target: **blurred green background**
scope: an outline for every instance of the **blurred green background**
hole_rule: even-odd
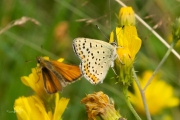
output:
[[[119,10],[122,7],[114,0],[38,0],[0,0],[0,29],[2,29],[10,23],[10,22],[25,16],[33,18],[40,22],[42,26],[38,26],[31,22],[18,26],[13,27],[0,35],[0,120],[12,120],[16,119],[16,114],[7,112],[8,111],[13,111],[14,100],[21,96],[28,96],[33,94],[33,91],[21,82],[20,77],[29,75],[31,72],[31,68],[36,67],[36,56],[48,56],[52,59],[64,58],[66,63],[78,65],[80,62],[78,58],[74,53],[72,47],[72,39],[79,37],[84,37],[108,41],[103,35],[94,25],[98,25],[106,36],[109,38],[109,34],[118,24],[117,17]],[[84,120],[88,118],[84,104],[80,104],[81,99],[87,94],[99,91],[102,91],[107,94],[114,100],[115,106],[121,113],[121,114],[129,119],[134,119],[134,117],[126,105],[122,95],[122,91],[119,84],[115,84],[115,75],[111,68],[103,84],[91,85],[87,80],[83,79],[68,86],[64,89],[61,96],[70,98],[70,101],[66,110],[63,116],[64,120]],[[161,1],[157,0],[122,0],[125,4],[132,7],[136,13],[150,25],[153,27],[158,26],[155,30],[164,38],[169,42],[171,33],[171,25],[175,18],[180,17],[180,1],[176,0],[165,0]],[[136,58],[135,64],[135,68],[139,75],[146,70],[154,70],[164,55],[167,49],[159,40],[138,21],[137,22],[137,28],[139,36],[142,40],[142,47]],[[171,54],[166,61],[160,70],[163,79],[174,87],[176,96],[180,98],[180,60]],[[180,106],[167,110],[166,113],[171,116],[173,120],[178,120],[180,111]],[[155,116],[152,118],[156,120],[161,119],[162,114]],[[175,47],[175,50],[180,54],[180,45]],[[146,118],[143,115],[142,118]]]

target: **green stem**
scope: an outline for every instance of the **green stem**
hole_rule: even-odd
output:
[[[146,115],[148,120],[151,120],[150,112],[149,111],[145,96],[145,91],[150,83],[151,83],[152,79],[153,79],[157,72],[165,61],[171,52],[171,51],[173,48],[175,43],[173,41],[170,47],[161,61],[155,70],[151,77],[148,81],[144,88],[145,89],[142,89],[137,77],[137,76],[134,69],[133,70],[133,74],[135,78],[135,81],[140,91],[143,102],[144,107],[145,109]]]
[[[149,84],[150,84],[154,77],[157,73],[160,68],[167,58],[171,52],[175,44],[176,43],[172,42],[170,47],[161,61],[157,67],[148,81],[145,86],[143,90],[145,93],[145,91],[147,88]]]
[[[141,119],[133,107],[128,98],[128,86],[124,86],[123,91],[125,98],[127,104],[129,108],[136,118],[137,120],[141,120]]]
[[[140,91],[143,103],[146,114],[147,118],[147,120],[151,120],[151,116],[148,108],[147,102],[145,96],[145,94],[141,87],[140,83],[136,74],[134,68],[133,68],[132,72],[133,70],[133,75],[135,79],[135,81]]]

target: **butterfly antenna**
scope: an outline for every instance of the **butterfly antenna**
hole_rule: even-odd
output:
[[[43,56],[45,55],[42,55],[43,51],[43,45],[39,46],[41,47],[41,56]]]
[[[96,26],[99,30],[104,36],[108,41],[109,39],[103,32],[97,24]]]
[[[32,62],[32,60],[27,60],[24,62],[28,63]]]
[[[41,45],[41,49],[43,53],[43,45]]]
[[[110,19],[110,31],[112,29],[111,26],[112,28],[111,23],[111,1],[109,0],[109,6],[107,7],[109,7]]]

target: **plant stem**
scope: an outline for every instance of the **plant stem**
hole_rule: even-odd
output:
[[[128,98],[128,86],[124,86],[123,91],[125,98],[127,104],[129,108],[136,118],[137,120],[141,120],[141,119],[133,107]]]
[[[171,51],[173,48],[175,43],[173,41],[170,47],[161,61],[153,73],[151,77],[148,81],[144,88],[145,89],[142,89],[139,82],[134,69],[133,70],[133,74],[135,78],[135,81],[140,91],[142,97],[143,103],[145,109],[146,115],[148,120],[151,120],[150,112],[149,111],[145,96],[145,90],[146,90],[148,86],[151,82],[158,71],[167,58],[171,52]]]
[[[133,70],[133,75],[135,79],[135,81],[140,91],[143,103],[146,114],[147,118],[147,120],[151,120],[151,116],[148,108],[147,102],[145,96],[145,94],[141,87],[140,83],[136,74],[134,68],[133,68],[132,72]]]
[[[149,84],[150,84],[154,77],[157,73],[160,68],[167,58],[171,52],[175,44],[173,40],[173,42],[171,44],[170,48],[168,50],[161,61],[157,67],[148,81],[145,86],[143,90],[145,93],[145,91],[147,88]]]

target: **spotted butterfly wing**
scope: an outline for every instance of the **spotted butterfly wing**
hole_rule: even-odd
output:
[[[109,67],[113,67],[114,65],[114,60],[116,59],[117,55],[116,51],[116,47],[106,42],[100,40],[96,40],[87,38],[75,38],[73,42],[73,47],[75,52],[80,59],[81,60],[80,67],[81,71],[85,78],[93,84],[96,84],[100,82],[102,83],[108,71]]]

